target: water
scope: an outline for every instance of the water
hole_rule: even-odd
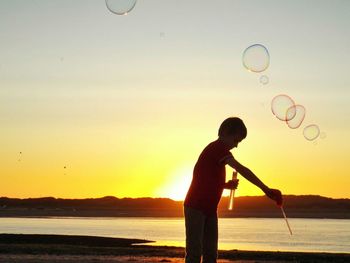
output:
[[[326,219],[289,219],[291,227],[293,232],[293,236],[290,235],[284,220],[282,219],[235,218],[235,219],[224,218],[219,220],[219,248],[228,250],[232,249],[270,251],[296,251],[319,252],[337,252],[350,253],[350,220]],[[156,241],[155,245],[166,245],[185,246],[184,220],[181,218],[0,218],[0,233],[46,234],[90,235],[95,236],[130,238],[146,239]]]

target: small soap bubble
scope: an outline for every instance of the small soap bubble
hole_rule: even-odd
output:
[[[22,152],[19,152],[19,155],[18,162],[21,162]]]
[[[261,84],[266,85],[269,83],[269,77],[265,75],[262,75],[259,80]]]
[[[135,6],[137,2],[137,0],[105,0],[107,8],[113,13],[119,15],[127,15]]]
[[[296,110],[294,101],[289,96],[284,94],[281,94],[276,96],[272,99],[271,106],[272,113],[280,120],[283,121],[289,121],[293,119],[294,118],[296,114]]]
[[[243,65],[246,69],[252,72],[261,72],[267,69],[269,65],[270,61],[270,56],[268,51],[266,47],[260,44],[254,44],[245,49],[243,53],[242,59]]]
[[[302,123],[305,117],[305,115],[306,111],[304,106],[300,105],[294,105],[287,110],[287,121],[286,121],[289,128],[294,129],[299,128]],[[291,116],[295,115],[294,116],[294,117]]]
[[[303,134],[304,136],[307,140],[312,141],[316,139],[320,134],[320,130],[318,126],[316,124],[313,124],[306,126],[303,131]]]

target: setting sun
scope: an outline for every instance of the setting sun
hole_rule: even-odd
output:
[[[190,185],[192,177],[192,168],[189,166],[185,166],[175,170],[174,171],[174,172],[170,174],[169,178],[158,190],[156,194],[158,196],[167,197],[174,200],[178,201],[182,201],[185,197],[188,189]]]

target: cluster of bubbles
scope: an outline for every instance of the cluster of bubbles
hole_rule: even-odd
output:
[[[127,15],[135,6],[137,2],[137,0],[105,0],[108,10],[115,14],[120,15]]]
[[[306,112],[304,105],[296,104],[293,99],[289,95],[281,94],[274,97],[271,102],[271,108],[272,112],[277,119],[286,123],[290,129],[296,129],[300,127],[304,120]],[[248,71],[256,73],[260,73],[264,71],[269,67],[270,63],[270,56],[268,50],[264,45],[259,44],[255,44],[246,48],[243,53],[242,60],[243,65]],[[312,141],[320,136],[323,140],[327,135],[323,132],[321,133],[319,128],[316,124],[312,124],[305,127],[303,131],[303,135],[307,140]],[[261,75],[259,80],[262,85],[267,85],[269,82],[269,77],[266,75]]]
[[[285,121],[290,128],[293,129],[299,128],[304,120],[306,111],[304,106],[297,104],[295,104],[294,100],[287,95],[283,94],[274,97],[271,102],[271,108],[272,112],[276,117],[277,118],[282,121]]]
[[[296,104],[292,98],[285,94],[281,94],[274,97],[271,102],[271,109],[276,118],[287,123],[289,128],[296,129],[300,127],[305,117],[306,111],[305,107],[302,105]],[[253,44],[245,49],[243,53],[242,60],[243,65],[249,72],[260,73],[266,70],[270,64],[270,55],[268,50],[263,44]],[[108,10],[117,15],[127,15],[135,6],[138,0],[105,0]],[[317,139],[321,133],[321,138],[325,138],[325,134],[320,132],[319,127],[315,124],[311,124],[304,128],[303,134],[306,139],[311,141]],[[269,82],[269,77],[266,75],[261,75],[259,80],[262,85],[267,85]],[[162,31],[159,36],[164,37],[164,33]],[[67,169],[65,165],[63,169]]]

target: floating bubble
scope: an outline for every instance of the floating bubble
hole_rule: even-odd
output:
[[[269,65],[270,61],[270,58],[269,53],[266,47],[260,44],[254,44],[245,49],[243,53],[242,60],[244,67],[248,70],[254,72],[261,72],[267,69]]]
[[[287,110],[287,124],[290,128],[295,129],[299,127],[302,123],[305,117],[305,113],[306,111],[304,106],[300,105],[294,105]],[[291,116],[295,115],[294,116],[294,117]]]
[[[261,84],[265,85],[269,83],[269,77],[265,75],[262,75],[259,80]]]
[[[326,132],[321,132],[320,134],[320,138],[323,139],[325,139],[327,136]]]
[[[19,155],[18,162],[21,162],[22,152],[19,152]]]
[[[282,94],[276,96],[272,99],[271,106],[272,113],[280,120],[283,121],[289,121],[294,118],[296,114],[296,110],[294,101],[287,95]]]
[[[137,2],[137,0],[105,0],[107,8],[113,13],[119,15],[127,15],[135,6]]]
[[[312,124],[305,127],[303,133],[304,136],[307,140],[312,141],[316,139],[320,134],[320,130],[318,126],[314,124]]]

